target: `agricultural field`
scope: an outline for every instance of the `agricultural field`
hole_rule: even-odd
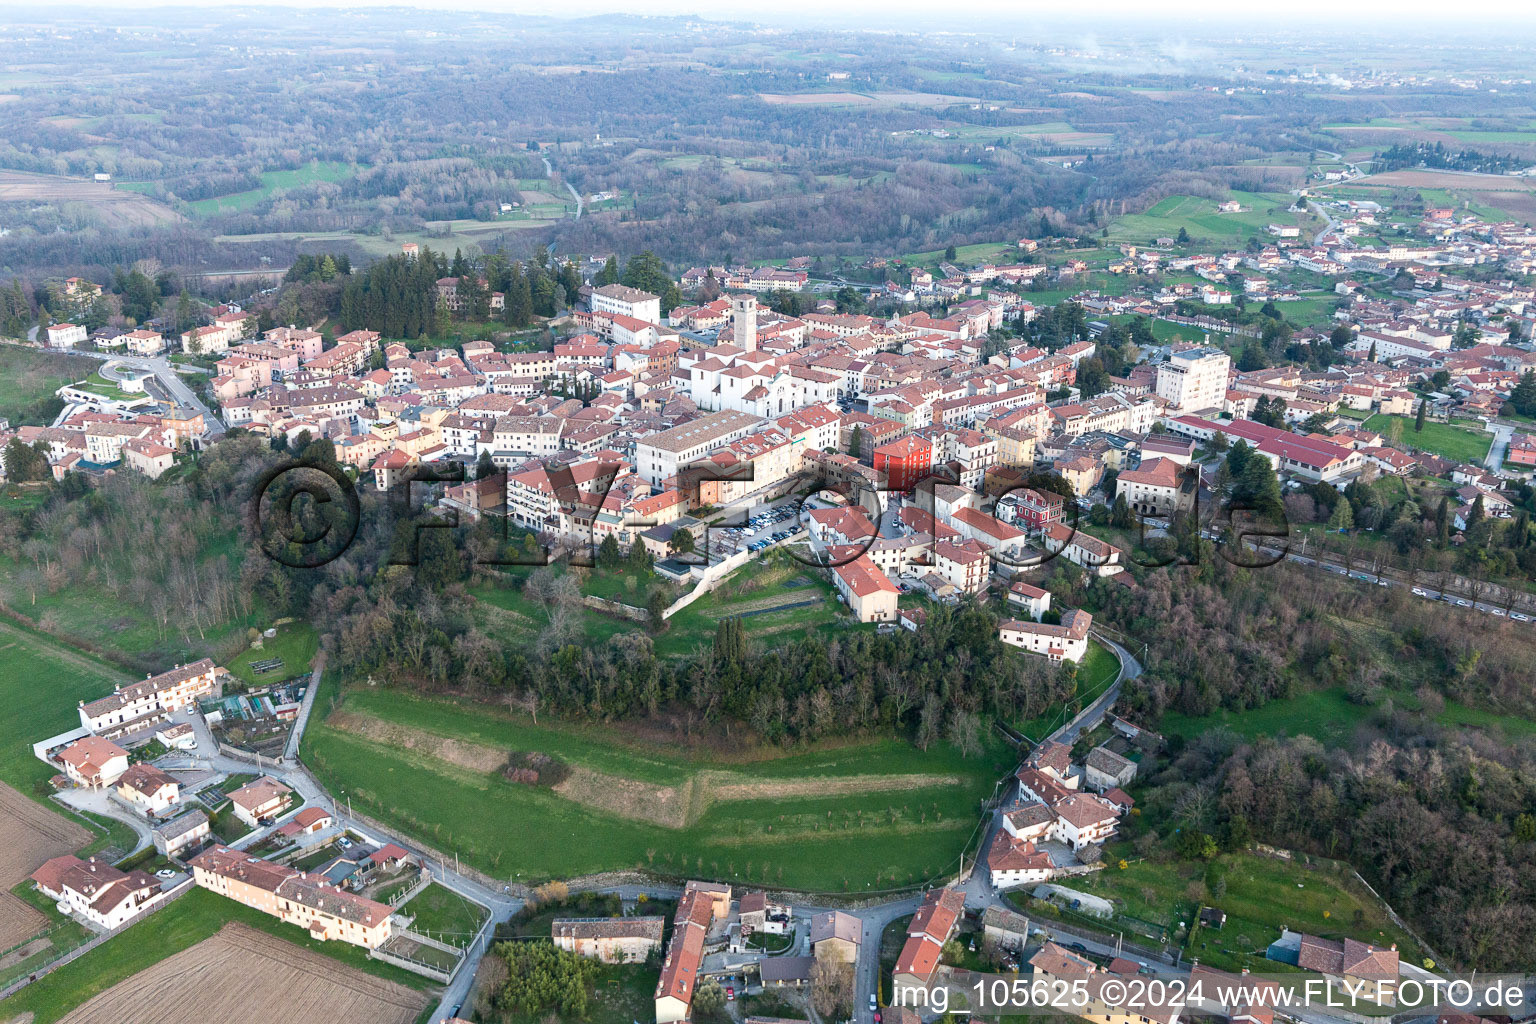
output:
[[[0,784],[0,833],[8,838],[0,847],[0,953],[8,953],[42,930],[48,922],[45,916],[10,891],[50,858],[73,853],[87,845],[93,837],[85,828],[19,793],[8,785]]]
[[[1222,930],[1197,928],[1186,948],[1186,956],[1214,967],[1234,971],[1250,967],[1256,974],[1284,969],[1249,951],[1261,950],[1280,936],[1282,926],[1327,938],[1349,937],[1379,945],[1397,944],[1406,963],[1418,963],[1422,955],[1414,938],[1392,923],[1384,906],[1349,875],[1347,865],[1322,859],[1290,860],[1251,853],[1223,854],[1211,863],[1163,860],[1137,861],[1120,870],[1114,852],[1106,852],[1107,869],[1064,882],[1070,887],[1111,899],[1119,912],[1168,928],[1178,942],[1181,938],[1178,923],[1192,921],[1200,906],[1216,905],[1228,915]],[[1212,896],[1211,887],[1218,876],[1224,884],[1221,897]]]
[[[1368,196],[1400,189],[1443,191],[1454,205],[1460,206],[1464,200],[1478,207],[1484,216],[1493,215],[1524,221],[1536,220],[1536,178],[1424,169],[1403,169],[1359,178],[1347,183],[1350,190],[1359,190]],[[1426,194],[1426,199],[1435,200],[1433,194]]]
[[[1266,238],[1265,227],[1271,223],[1301,226],[1303,237],[1321,227],[1324,222],[1312,216],[1289,212],[1293,197],[1289,195],[1233,192],[1228,196],[1246,207],[1242,212],[1218,213],[1216,199],[1192,196],[1171,196],[1162,200],[1144,213],[1119,217],[1109,225],[1109,238],[1114,241],[1131,241],[1143,244],[1157,237],[1176,237],[1182,227],[1194,241],[1205,240],[1239,246],[1250,237]]]
[[[195,886],[190,891],[94,949],[0,1003],[0,1021],[31,1020],[33,1024],[142,1020],[198,1022],[239,1019],[332,1022],[339,1019],[370,1020],[369,1011],[408,1024],[422,1013],[435,986],[427,979],[369,958],[361,947],[312,939],[307,931]],[[156,967],[207,941],[224,957],[241,947],[253,950],[250,960],[208,958],[208,950],[177,963],[174,972]],[[304,1017],[296,1016],[298,1000],[281,1012],[253,1001],[261,993],[306,992]],[[129,993],[148,987],[137,982],[147,976],[157,981],[159,995],[153,1016],[140,1004],[123,1001]],[[239,997],[257,1010],[256,1016],[207,1012],[210,1003]],[[187,993],[186,984],[199,986],[184,1000],[198,1011],[195,1017],[169,1016],[185,1012],[163,997],[171,990]],[[84,1014],[85,1007],[105,994],[102,1015]],[[325,978],[344,982],[328,992],[319,986]],[[365,1012],[357,1016],[343,1016],[350,1006]],[[260,975],[265,982],[253,987],[247,979]]]
[[[491,874],[523,882],[639,866],[671,875],[703,870],[712,876],[829,891],[915,882],[953,863],[972,836],[978,803],[1013,762],[1011,751],[989,736],[984,754],[969,760],[944,743],[921,752],[894,738],[790,751],[736,740],[688,749],[666,739],[645,740],[636,729],[532,720],[490,708],[375,688],[353,688],[339,694],[328,679],[321,706],[335,709],[322,721],[312,721],[304,739],[305,760],[328,787],[349,793],[354,805]],[[549,760],[536,782],[510,782],[502,768],[533,753]]]
[[[1364,421],[1366,428],[1385,435],[1391,424],[1395,422],[1401,430],[1399,440],[1404,445],[1460,462],[1473,462],[1481,464],[1487,458],[1492,442],[1492,435],[1482,431],[1450,423],[1426,422],[1422,431],[1415,431],[1413,417],[1376,414]]]
[[[0,170],[0,202],[79,204],[88,208],[105,228],[131,228],[164,225],[182,221],[181,215],[165,205],[137,192],[114,189],[108,185],[82,179],[9,170]]]
[[[382,1024],[411,1024],[428,1004],[424,994],[331,962],[327,958],[239,924],[230,924],[214,935],[101,992],[60,1019],[61,1024],[90,1024],[97,1021],[154,1019],[165,1024],[201,1024],[206,1020],[280,1019],[291,1024],[328,1024],[336,1020],[365,1020]]]
[[[94,358],[39,351],[15,346],[0,346],[0,418],[9,419],[13,427],[24,424],[48,425],[63,403],[53,396],[58,389],[96,371],[101,362]]]

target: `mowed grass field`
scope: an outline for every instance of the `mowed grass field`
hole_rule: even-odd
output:
[[[1239,242],[1251,237],[1266,238],[1265,228],[1267,224],[1301,225],[1303,237],[1322,225],[1322,220],[1288,211],[1294,197],[1289,195],[1232,192],[1229,197],[1243,204],[1246,210],[1234,213],[1221,213],[1216,209],[1219,200],[1185,195],[1166,197],[1144,213],[1120,217],[1109,225],[1109,239],[1144,243],[1156,237],[1176,237],[1182,227],[1193,240]]]
[[[623,728],[532,721],[485,707],[376,688],[353,688],[324,720],[312,720],[304,740],[304,760],[329,789],[349,796],[354,806],[498,877],[525,882],[633,867],[824,891],[878,889],[920,881],[953,865],[975,828],[979,803],[1014,762],[1011,750],[989,735],[983,755],[968,760],[944,743],[923,752],[892,738],[794,752],[752,747],[697,754],[674,744],[640,741]],[[569,774],[554,787],[508,782],[499,769],[511,753],[539,752],[560,760]],[[320,708],[331,709],[336,684],[327,679]]]
[[[225,666],[229,672],[250,686],[257,687],[284,681],[307,672],[319,648],[319,637],[314,627],[306,623],[291,623],[278,627],[277,637],[269,639],[263,638],[261,648],[249,647]],[[282,667],[263,673],[257,673],[251,665],[269,660],[282,659]]]
[[[720,619],[744,616],[750,641],[768,648],[793,641],[809,632],[854,628],[874,629],[855,622],[837,600],[831,586],[816,569],[786,558],[775,563],[753,562],[727,577],[717,588],[671,616],[664,631],[652,637],[658,657],[684,656],[712,643]],[[550,623],[550,609],[525,595],[516,582],[532,571],[520,568],[507,574],[507,583],[474,585],[468,591],[480,602],[474,613],[486,632],[502,643],[526,643],[535,639]],[[581,593],[643,609],[650,589],[661,582],[653,573],[633,574],[597,570],[581,573]],[[601,645],[620,634],[647,629],[644,623],[615,614],[584,608],[579,610],[582,633],[589,643]]]
[[[7,711],[0,719],[0,779],[24,794],[38,796],[54,771],[33,756],[30,744],[78,726],[77,702],[107,695],[115,684],[131,682],[129,675],[112,665],[62,645],[46,636],[0,617],[0,697]]]
[[[1347,874],[1346,866],[1329,860],[1309,864],[1246,853],[1219,856],[1211,869],[1205,862],[1151,860],[1134,863],[1121,871],[1114,856],[1106,856],[1106,870],[1066,881],[1061,884],[1115,900],[1118,910],[1146,921],[1175,925],[1200,905],[1216,905],[1228,915],[1224,929],[1200,929],[1185,954],[1207,965],[1233,971],[1248,967],[1257,973],[1272,972],[1277,966],[1263,958],[1262,949],[1280,936],[1282,926],[1327,938],[1351,938],[1380,945],[1397,944],[1405,962],[1417,964],[1423,955],[1412,937],[1391,923],[1383,906]],[[1208,869],[1225,877],[1226,891],[1220,899],[1212,897],[1204,883]]]
[[[1462,462],[1473,462],[1481,464],[1488,454],[1492,443],[1492,434],[1451,423],[1426,422],[1422,431],[1415,431],[1413,417],[1376,414],[1365,420],[1364,427],[1385,435],[1390,424],[1396,421],[1401,429],[1399,440],[1403,445]]]

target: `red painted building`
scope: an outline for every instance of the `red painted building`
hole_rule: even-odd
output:
[[[912,489],[916,483],[931,473],[933,466],[933,447],[928,439],[915,435],[910,435],[874,448],[872,464],[876,472],[885,474],[886,487],[891,490],[906,491]]]

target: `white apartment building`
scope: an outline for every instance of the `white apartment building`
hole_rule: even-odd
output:
[[[613,284],[594,288],[591,293],[590,305],[593,313],[609,313],[634,318],[653,324],[659,324],[661,320],[660,299],[657,295],[620,284]]]
[[[1198,410],[1221,409],[1224,405],[1231,359],[1220,349],[1201,347],[1174,352],[1170,358],[1157,368],[1156,394],[1171,404],[1175,413],[1186,413]]]

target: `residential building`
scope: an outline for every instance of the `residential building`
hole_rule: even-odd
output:
[[[678,904],[674,918],[672,935],[666,950],[654,999],[656,1024],[672,1024],[690,1019],[693,994],[699,978],[707,935],[716,918],[718,892],[715,888],[690,882]],[[729,888],[725,887],[725,914],[729,913]]]
[[[1229,356],[1219,348],[1197,347],[1173,352],[1169,359],[1159,365],[1157,371],[1156,394],[1170,403],[1174,412],[1183,413],[1222,408],[1226,396],[1230,362]]]
[[[288,786],[269,776],[263,776],[229,794],[237,818],[253,828],[279,815],[290,804],[294,792]]]
[[[1060,554],[1068,560],[1101,576],[1111,575],[1124,570],[1120,564],[1121,552],[1117,547],[1072,527],[1057,523],[1044,532],[1044,542],[1047,553]]]
[[[64,913],[89,922],[102,931],[121,927],[159,901],[162,893],[159,880],[142,870],[124,872],[109,863],[92,858],[83,861],[73,856],[61,856],[49,860],[30,876],[40,892],[57,902]]]
[[[926,994],[939,962],[943,945],[953,933],[964,911],[965,897],[963,890],[946,887],[932,890],[927,894],[908,926],[907,937],[893,971],[893,1003],[910,1005],[918,990]]]
[[[175,778],[151,764],[139,763],[130,766],[119,779],[117,786],[118,795],[137,810],[149,817],[165,815],[180,807],[180,785]]]
[[[608,313],[637,319],[652,324],[661,323],[660,297],[642,290],[619,284],[611,284],[594,288],[591,293],[590,304],[593,313]]]
[[[1172,515],[1178,509],[1191,507],[1194,498],[1197,476],[1186,477],[1180,466],[1171,458],[1153,458],[1143,461],[1135,470],[1123,470],[1116,479],[1116,497],[1123,497],[1132,511],[1142,515],[1163,517]]]
[[[1007,595],[1007,599],[1010,605],[1020,609],[1038,623],[1045,612],[1050,609],[1051,592],[1025,582],[1019,581],[1010,585]]]
[[[841,911],[819,913],[812,917],[809,937],[815,958],[850,963],[856,962],[862,938],[862,924],[858,918]]]
[[[94,733],[111,738],[123,735],[165,720],[171,713],[185,708],[198,698],[213,693],[217,670],[212,660],[206,658],[125,686],[117,686],[112,694],[91,702],[79,701],[78,712],[82,726]]]
[[[1046,657],[1053,662],[1068,661],[1079,662],[1087,652],[1089,631],[1092,621],[1091,615],[1082,609],[1072,609],[1063,614],[1060,625],[1028,620],[1006,620],[999,625],[999,639],[1003,642]]]
[[[187,851],[197,849],[212,834],[207,814],[199,809],[192,809],[166,821],[156,824],[151,830],[154,846],[161,855],[178,859]]]
[[[659,916],[621,918],[585,918],[557,919],[552,922],[552,939],[557,948],[570,953],[598,959],[606,963],[643,963],[661,943],[666,918]]]
[[[321,878],[289,867],[279,866],[220,844],[200,853],[191,862],[196,884],[308,931],[312,939],[345,942],[372,950],[388,940],[393,932],[391,907],[333,886]]]
[[[57,754],[56,759],[63,767],[67,777],[76,784],[88,788],[102,788],[115,785],[128,769],[128,752],[116,744],[100,736],[86,736],[66,746]]]
[[[993,888],[1002,888],[1043,881],[1051,877],[1056,870],[1048,852],[1037,849],[1033,841],[1018,839],[1001,829],[996,834],[987,856],[987,865]]]
[[[46,332],[47,343],[50,348],[71,349],[87,340],[88,332],[84,326],[67,323],[61,323],[48,326]]]

